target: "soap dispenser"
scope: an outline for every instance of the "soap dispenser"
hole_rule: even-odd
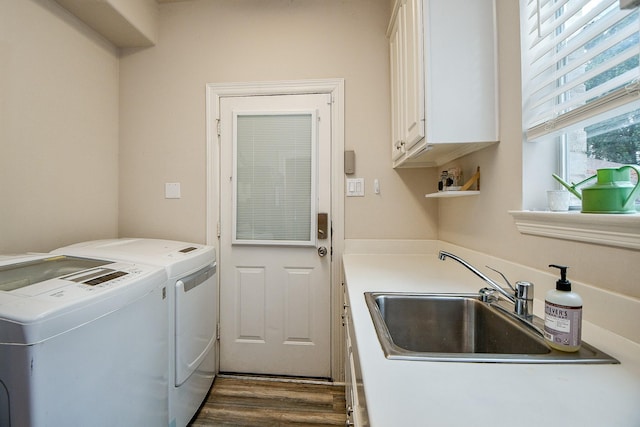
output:
[[[551,265],[548,267],[559,268],[561,276],[556,283],[556,289],[548,291],[545,298],[545,319],[544,334],[548,344],[555,349],[567,352],[574,352],[579,350],[581,343],[581,334],[582,310],[583,302],[580,296],[576,293],[571,291],[571,282],[567,280],[567,266]]]

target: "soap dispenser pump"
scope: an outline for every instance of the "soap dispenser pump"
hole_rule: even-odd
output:
[[[571,291],[571,283],[567,278],[567,272],[568,267],[552,264],[548,266],[560,269],[561,278],[556,281],[556,289],[548,291],[545,298],[545,323],[544,332],[545,338],[550,346],[558,350],[569,352],[574,352],[579,350],[581,343],[581,334],[582,310],[583,302],[580,296],[576,293]]]

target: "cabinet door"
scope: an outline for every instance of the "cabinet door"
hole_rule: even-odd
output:
[[[495,0],[396,0],[387,34],[390,40],[392,107],[392,157],[393,167],[429,167],[445,164],[457,158],[498,142],[498,114],[497,93]],[[429,150],[437,145],[437,150]]]
[[[391,89],[392,139],[392,160],[397,160],[404,154],[405,150],[404,134],[403,129],[404,124],[403,111],[403,48],[403,38],[401,34],[401,30],[403,26],[402,11],[403,6],[399,11],[392,31],[390,35],[390,61]]]
[[[405,146],[405,151],[410,149],[425,136],[424,89],[423,40],[422,7],[422,0],[407,0],[402,9],[404,29],[404,50],[405,54],[404,61],[404,102],[403,127]]]
[[[350,339],[347,331],[346,338],[346,347],[345,370],[345,397],[346,405],[347,425],[355,425],[354,418],[355,418],[354,413],[355,401],[354,397],[355,385],[355,380],[353,374],[353,358]]]

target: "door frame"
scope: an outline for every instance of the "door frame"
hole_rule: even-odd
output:
[[[342,354],[344,345],[341,320],[342,310],[342,258],[344,243],[344,194],[345,190],[343,173],[344,167],[344,79],[319,79],[315,80],[301,80],[258,82],[212,83],[206,84],[206,243],[215,247],[218,254],[220,253],[219,235],[220,213],[220,140],[218,128],[220,117],[220,97],[273,95],[318,94],[330,94],[332,99],[331,120],[331,211],[332,225],[331,292],[331,375],[334,381],[342,381],[344,370]],[[225,260],[218,260],[218,268],[224,268],[220,261]]]

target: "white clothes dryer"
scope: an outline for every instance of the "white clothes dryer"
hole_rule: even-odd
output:
[[[167,323],[166,272],[160,267],[103,260],[47,255],[0,257],[0,427],[165,425],[168,421],[167,384]]]
[[[211,246],[168,240],[128,238],[84,242],[58,249],[53,252],[71,255],[95,257],[133,262],[140,262],[164,267],[168,276],[169,322],[169,427],[185,427],[206,397],[213,382],[216,370],[217,279],[215,249]]]

